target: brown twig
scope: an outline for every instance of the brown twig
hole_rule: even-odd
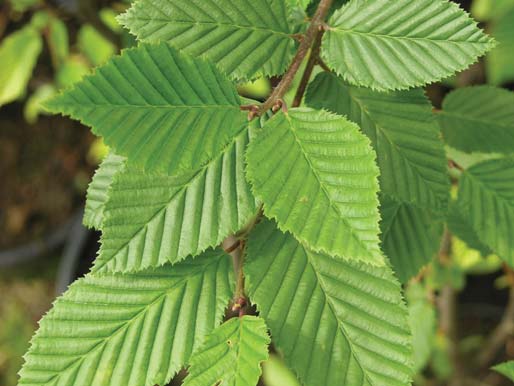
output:
[[[325,28],[324,20],[332,4],[332,0],[321,0],[308,28],[301,42],[289,68],[279,83],[265,102],[259,106],[258,114],[254,114],[251,110],[249,114],[249,119],[262,114],[276,106],[281,101],[291,85],[304,59],[308,53],[318,33]]]
[[[505,344],[508,338],[514,335],[514,270],[504,264],[504,270],[508,279],[510,287],[508,303],[501,321],[488,338],[477,358],[477,362],[479,367],[484,370],[488,368],[492,364],[493,364],[499,351]]]

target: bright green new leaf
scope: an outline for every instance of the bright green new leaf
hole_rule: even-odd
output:
[[[135,274],[88,276],[72,285],[65,295],[57,300],[53,308],[42,320],[26,358],[26,362],[20,373],[19,386],[91,386],[142,386],[165,385],[177,371],[188,363],[191,355],[199,346],[201,342],[222,320],[225,308],[231,296],[232,272],[230,257],[221,251],[209,251],[203,255],[174,266],[168,266]]]
[[[85,24],[80,29],[77,36],[77,42],[80,50],[87,58],[93,66],[99,66],[105,63],[115,54],[117,50],[116,46],[99,32],[96,28],[89,24]]]
[[[411,203],[437,211],[445,210],[449,194],[449,180],[447,172],[447,161],[437,124],[432,114],[432,106],[421,89],[386,93],[379,93],[368,89],[349,86],[341,78],[329,73],[320,73],[309,87],[306,99],[308,105],[318,108],[324,108],[347,117],[358,124],[366,135],[370,138],[377,153],[380,170],[381,190],[398,200]]]
[[[0,62],[1,66],[0,73],[0,106],[14,101],[24,95],[38,57],[42,49],[42,39],[38,31],[29,25],[21,29],[4,38],[0,46]]]
[[[100,230],[103,220],[105,206],[108,200],[108,192],[112,183],[114,176],[123,169],[125,162],[125,158],[117,155],[111,152],[104,160],[96,172],[88,188],[83,223],[88,227]]]
[[[186,52],[196,57],[203,56],[214,62],[234,79],[252,79],[264,75],[276,75],[284,72],[291,59],[294,45],[288,20],[287,1],[280,0],[137,0],[127,12],[119,17],[120,22],[142,41],[152,42],[166,41],[179,50]]]
[[[514,361],[510,361],[508,362],[502,363],[491,368],[498,372],[505,376],[511,380],[514,381]]]
[[[266,221],[255,228],[250,237],[247,248],[248,261],[245,270],[249,295],[270,328],[273,339],[289,366],[295,370],[303,384],[307,386],[334,385],[369,386],[410,386],[411,366],[411,340],[406,308],[403,302],[400,286],[389,267],[375,267],[355,261],[345,261],[312,251],[301,244],[291,235],[280,232],[272,222]]]
[[[391,262],[394,270],[402,283],[406,283],[410,279],[419,273],[420,269],[428,264],[438,251],[443,229],[442,219],[433,214],[430,210],[419,208],[410,204],[398,202],[386,196],[382,196],[381,202],[382,232],[382,249]]]
[[[489,247],[508,263],[514,266],[514,157],[505,158],[487,161],[477,164],[464,172],[459,185],[459,191],[457,204],[463,216],[469,219],[472,228],[478,236],[481,242]]]
[[[334,13],[328,23],[329,27],[323,38],[322,55],[328,66],[353,85],[368,87],[379,90],[405,89],[422,85],[440,80],[466,68],[494,46],[494,41],[482,32],[471,18],[455,3],[445,0],[353,0]]]
[[[508,90],[487,86],[478,86],[458,89],[450,93],[444,100],[442,110],[438,117],[446,143],[455,148],[469,153],[474,152],[499,153],[514,153],[514,93]]]
[[[471,12],[474,18],[481,21],[488,21],[492,19],[497,19],[502,17],[505,13],[514,8],[514,0],[473,0],[471,8]]]
[[[122,55],[114,58],[105,65],[97,69],[95,74],[87,77],[68,91],[51,100],[47,105],[53,112],[61,112],[92,127],[93,132],[104,137],[104,141],[117,154],[127,157],[128,163],[143,167],[149,171],[173,173],[194,169],[204,164],[219,154],[224,147],[247,125],[246,114],[239,109],[240,101],[234,85],[217,70],[213,64],[181,54],[165,44],[153,45],[145,44],[133,49],[125,50]]]
[[[188,375],[184,381],[183,386],[253,386],[257,385],[261,372],[261,362],[268,359],[268,347],[270,340],[264,320],[254,316],[244,316],[240,318],[233,318],[223,324],[208,335],[205,342],[192,356],[190,362],[191,366],[188,371]]]
[[[367,138],[360,133],[357,126],[340,116],[323,111],[302,108],[275,115],[265,124],[262,132],[250,144],[247,155],[248,164],[247,174],[257,198],[264,203],[264,212],[268,216],[276,219],[281,229],[289,231],[297,238],[316,251],[322,251],[344,258],[360,260],[377,265],[383,264],[384,260],[379,248],[379,228],[377,167],[375,163],[375,155]]]
[[[491,35],[498,41],[498,45],[488,54],[487,59],[486,71],[489,84],[500,85],[514,80],[514,57],[513,53],[514,47],[514,8],[500,18],[492,23],[490,29]]]
[[[112,271],[131,271],[178,261],[190,255],[195,255],[209,247],[218,245],[229,235],[243,228],[257,212],[257,205],[244,175],[244,155],[249,139],[249,133],[245,130],[215,158],[198,170],[179,176],[162,176],[150,175],[130,167],[116,176],[109,192],[109,200],[106,205],[102,239],[101,253],[95,264],[95,270],[106,269]]]

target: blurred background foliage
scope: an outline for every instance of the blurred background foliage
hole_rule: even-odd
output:
[[[85,0],[0,0],[0,178],[0,327],[0,386],[14,386],[30,338],[40,318],[49,308],[55,296],[63,291],[69,282],[86,273],[98,246],[98,235],[85,230],[80,224],[86,189],[95,168],[107,152],[107,148],[84,127],[65,118],[47,116],[41,104],[46,99],[79,80],[94,67],[102,64],[122,49],[134,45],[134,39],[117,24],[116,16],[127,8],[131,1]],[[459,368],[452,358],[454,349],[463,357],[476,355],[489,332],[500,320],[514,280],[496,257],[470,239],[463,241],[454,236],[451,256],[436,259],[407,285],[406,292],[415,348],[416,386],[446,385]],[[514,89],[514,0],[458,0],[500,44],[489,55],[466,71],[452,78],[428,87],[427,93],[438,109],[445,94],[456,86],[487,84]],[[264,365],[262,386],[300,386],[293,374],[285,368],[277,352]],[[300,33],[316,5],[316,0],[285,0],[291,3],[291,19]],[[278,79],[259,79],[239,86],[240,94],[263,101]],[[437,305],[436,296],[444,297],[445,290],[457,294],[459,315],[444,315],[446,308]],[[465,168],[483,159],[483,154],[465,154],[449,148],[447,153]],[[459,342],[457,348],[452,341],[453,332],[447,330],[447,318],[457,318]],[[494,375],[477,386],[506,385],[504,378]],[[514,340],[508,343],[504,357],[514,357]],[[294,89],[286,95],[286,102],[292,103]],[[346,1],[337,0],[336,7]]]

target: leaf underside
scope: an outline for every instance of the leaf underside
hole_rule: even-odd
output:
[[[514,153],[514,93],[508,90],[485,86],[477,86],[454,90],[444,100],[442,110],[438,117],[446,143],[455,148],[468,153],[475,152],[500,153],[509,154]]]
[[[366,137],[360,133],[357,126],[344,118],[327,112],[308,109],[292,109],[287,113],[278,113],[265,124],[262,132],[250,144],[247,155],[248,164],[247,173],[256,197],[263,202],[265,215],[276,219],[281,229],[290,231],[299,239],[315,250],[321,250],[340,257],[356,259],[379,265],[383,263],[378,240],[379,228],[377,168],[375,162],[375,155]]]
[[[24,365],[20,373],[19,386],[150,386],[166,384],[181,367],[187,364],[192,352],[199,346],[199,342],[221,322],[225,308],[231,296],[232,272],[230,258],[221,251],[209,251],[203,255],[174,266],[167,266],[134,274],[87,276],[73,284],[64,296],[57,300],[53,308],[41,321],[39,330],[34,337]]]
[[[468,218],[472,227],[482,242],[490,248],[509,264],[514,266],[514,171],[514,158],[510,157],[482,162],[475,165],[464,172],[460,180],[457,204],[463,215]]]
[[[403,303],[400,286],[388,266],[377,267],[353,261],[344,261],[310,251],[289,234],[281,233],[271,221],[260,223],[250,236],[247,252],[248,260],[245,272],[247,278],[249,295],[268,324],[275,343],[284,356],[287,364],[293,368],[306,386],[333,385],[372,386],[406,386],[410,384],[411,346],[406,307]]]
[[[381,190],[399,201],[412,203],[418,206],[438,211],[445,211],[449,193],[449,181],[447,173],[447,160],[437,124],[432,114],[432,106],[421,89],[414,90],[380,93],[367,89],[349,86],[339,77],[333,74],[320,73],[309,86],[305,103],[316,108],[324,108],[347,117],[358,124],[362,130],[371,140],[377,154],[380,171]]]
[[[288,20],[287,2],[279,0],[188,0],[139,0],[124,14],[119,17],[120,22],[142,41],[152,42],[165,41],[180,50],[197,57],[203,56],[215,63],[233,78],[240,79],[251,79],[261,76],[277,75],[284,72],[291,59],[294,45]]]
[[[126,159],[111,152],[105,158],[96,172],[88,188],[83,223],[88,227],[100,230],[103,221],[105,205],[108,199],[108,193],[114,177],[116,174],[122,170]]]
[[[95,263],[94,270],[131,271],[178,261],[201,252],[207,248],[219,245],[227,236],[240,230],[257,213],[257,204],[246,181],[244,169],[244,155],[249,139],[250,131],[246,130],[240,134],[216,157],[197,171],[175,177],[149,175],[128,166],[124,172],[117,175],[110,190],[110,197],[105,209],[101,251]]]
[[[240,101],[234,85],[217,70],[213,64],[181,54],[165,44],[153,45],[144,44],[136,48],[126,50],[77,84],[70,90],[56,97],[46,104],[50,110],[68,115],[92,127],[94,133],[103,136],[105,142],[116,154],[127,157],[128,163],[155,172],[173,174],[198,167],[214,157],[247,125],[246,114],[240,111]]]
[[[191,358],[191,366],[188,370],[188,375],[184,381],[183,386],[252,386],[257,385],[261,372],[260,364],[268,359],[268,347],[270,340],[264,320],[258,317],[246,315],[240,318],[232,318],[220,326],[207,337],[205,342]]]
[[[494,41],[482,32],[474,21],[455,3],[445,0],[393,0],[353,0],[334,13],[328,23],[330,27],[323,37],[322,55],[327,65],[351,84],[381,90],[405,89],[422,85],[440,80],[466,68],[494,46]]]

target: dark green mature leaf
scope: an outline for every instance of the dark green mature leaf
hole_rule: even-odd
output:
[[[188,375],[182,386],[256,386],[262,371],[260,366],[268,357],[268,347],[270,340],[265,322],[262,318],[247,315],[240,318],[233,318],[221,325],[208,336],[205,342],[191,358],[191,366],[188,371]]]
[[[514,157],[505,158],[487,161],[477,164],[464,172],[459,184],[458,205],[462,215],[469,219],[471,225],[481,241],[489,247],[509,264],[514,265]]]
[[[105,207],[101,252],[95,263],[94,270],[125,271],[138,270],[181,260],[190,255],[195,255],[210,247],[220,244],[225,237],[241,229],[257,212],[257,205],[245,177],[244,168],[244,156],[250,133],[246,130],[240,134],[216,157],[196,171],[178,176],[157,176],[144,173],[137,169],[128,167],[125,171],[117,175],[111,187],[109,200]]]
[[[371,139],[378,156],[378,162],[381,174],[380,179],[382,191],[399,200],[435,210],[445,210],[449,193],[449,179],[447,173],[447,163],[443,145],[440,139],[439,129],[432,114],[432,106],[421,90],[415,90],[385,93],[378,93],[371,90],[349,86],[341,78],[329,73],[320,73],[309,87],[306,99],[308,105],[318,108],[324,108],[346,116],[359,125],[364,133]]]
[[[406,283],[410,279],[419,273],[420,269],[429,263],[438,250],[443,230],[443,224],[442,219],[427,209],[419,208],[410,204],[398,202],[386,196],[382,196],[381,203],[381,214],[382,218],[381,229],[382,249],[391,262],[394,270],[402,283]]]
[[[41,320],[39,330],[34,337],[23,368],[20,373],[19,386],[87,386],[118,386],[165,385],[180,368],[188,363],[192,352],[198,348],[202,339],[220,323],[231,295],[232,273],[230,258],[221,251],[210,251],[201,256],[174,266],[167,266],[135,274],[88,276],[72,285],[65,295],[57,300],[53,309]]]
[[[166,41],[176,48],[195,56],[204,56],[215,63],[222,69],[233,77],[238,79],[253,78],[263,75],[276,75],[284,72],[291,58],[294,45],[288,20],[287,2],[283,0],[139,0],[124,14],[118,18],[139,40],[151,42]]]
[[[455,3],[445,0],[397,0],[393,2],[388,0],[353,0],[334,13],[328,23],[329,27],[323,38],[322,55],[328,65],[351,84],[381,90],[403,89],[419,86],[445,78],[467,67],[494,46],[494,42],[479,29],[474,21]]]
[[[335,385],[368,386],[372,385],[405,386],[410,385],[411,363],[411,341],[406,308],[403,302],[400,286],[388,266],[377,267],[353,261],[345,261],[322,254],[313,252],[301,244],[292,235],[281,233],[272,222],[266,221],[256,227],[250,238],[247,249],[248,261],[245,270],[250,298],[255,302],[260,313],[270,327],[273,339],[289,366],[293,368],[305,386]]]
[[[292,109],[285,113],[279,113],[266,122],[260,135],[250,143],[247,155],[248,163],[247,174],[257,198],[264,203],[264,211],[267,216],[276,218],[280,228],[289,231],[316,251],[323,251],[340,257],[361,260],[373,264],[384,264],[379,247],[379,228],[377,168],[375,162],[375,155],[367,138],[359,132],[358,127],[344,118],[327,112],[308,109]]]
[[[479,251],[483,257],[492,253],[491,249],[482,242],[470,223],[470,219],[466,217],[466,216],[456,202],[450,202],[447,220],[447,224],[450,232],[464,242],[468,247]]]
[[[499,153],[514,153],[514,93],[503,89],[487,86],[478,86],[458,89],[450,93],[444,100],[442,110],[438,117],[446,143],[455,148],[469,153],[474,152]]]
[[[502,363],[493,367],[494,370],[500,373],[511,380],[514,381],[514,361],[510,361],[508,362]]]
[[[127,157],[128,163],[143,167],[148,170],[173,174],[179,171],[194,169],[212,159],[246,127],[246,114],[239,109],[240,101],[235,88],[212,64],[179,53],[165,44],[155,45],[141,45],[137,48],[125,50],[121,56],[116,57],[104,66],[98,68],[95,74],[87,77],[68,91],[46,103],[53,112],[62,112],[91,126],[94,133],[103,136],[105,143],[111,147],[115,153]]]
[[[94,176],[88,188],[83,223],[88,227],[100,230],[103,221],[105,205],[108,199],[108,192],[112,183],[114,176],[123,169],[125,162],[125,158],[117,155],[111,152],[103,161]]]

